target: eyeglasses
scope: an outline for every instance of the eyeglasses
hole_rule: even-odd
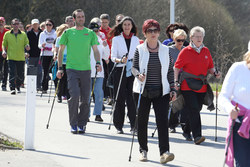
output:
[[[178,39],[175,41],[180,42],[184,42],[186,40],[184,39]]]
[[[158,33],[160,31],[157,29],[147,29],[147,31],[145,32],[150,33]]]
[[[52,24],[46,24],[46,26],[52,26]]]
[[[193,36],[193,37],[198,39],[199,38],[203,38],[203,36]]]

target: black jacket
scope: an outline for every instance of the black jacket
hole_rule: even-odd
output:
[[[39,57],[40,55],[40,51],[41,51],[39,47],[38,49],[38,44],[40,33],[43,32],[39,29],[37,36],[33,29],[32,30],[27,32],[27,35],[29,40],[30,48],[30,52],[29,50],[30,57]]]

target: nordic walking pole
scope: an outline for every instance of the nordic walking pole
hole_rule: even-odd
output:
[[[143,84],[141,84],[140,87],[140,91],[139,95],[138,102],[136,110],[136,115],[135,126],[133,131],[133,135],[131,145],[129,159],[129,161],[131,161],[131,157],[132,151],[134,140],[135,132],[138,125],[137,126],[138,122],[138,113],[140,105],[141,96],[142,92],[142,88]],[[145,74],[145,70],[143,74],[144,76]]]
[[[126,66],[126,64],[122,67],[122,71],[121,76],[119,82],[119,84],[117,90],[115,99],[114,104],[111,111],[111,116],[110,123],[108,128],[110,131],[112,122],[114,112],[116,105],[116,104],[118,97],[120,89],[121,83],[123,78],[123,74]],[[128,53],[124,56],[127,57]]]
[[[55,93],[52,104],[49,116],[48,122],[46,128],[48,129],[51,116],[54,104],[57,93],[60,82],[60,78],[58,81],[58,82]]]
[[[235,123],[235,119],[233,119],[232,122],[229,133],[229,136],[226,149],[225,158],[224,162],[223,167],[225,166],[226,160],[228,153],[228,149],[230,144],[233,131],[233,128]],[[238,113],[238,103],[236,103],[235,108],[235,109]]]
[[[92,87],[91,96],[92,97],[93,97],[94,89],[97,76],[97,68],[96,70],[94,80]]]
[[[217,123],[218,109],[218,82],[216,82],[216,113],[215,126],[215,142],[217,142]],[[218,75],[218,72],[217,67],[215,70]]]

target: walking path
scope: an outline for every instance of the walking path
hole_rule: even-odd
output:
[[[180,127],[177,128],[177,133],[170,133],[170,149],[175,155],[175,160],[163,166],[159,162],[159,156],[157,132],[153,138],[151,136],[156,126],[153,112],[151,112],[148,131],[149,150],[148,155],[149,162],[141,162],[138,160],[139,156],[139,146],[136,138],[133,149],[131,162],[128,161],[131,144],[132,135],[130,133],[130,127],[126,121],[124,130],[125,134],[120,135],[116,134],[116,129],[112,126],[110,131],[108,127],[110,120],[110,113],[111,107],[105,104],[106,108],[102,116],[105,122],[99,123],[94,121],[94,116],[90,117],[91,122],[88,123],[86,133],[82,135],[74,135],[70,133],[70,128],[68,118],[68,113],[66,100],[61,104],[55,102],[49,128],[47,130],[46,127],[53,97],[48,104],[48,94],[43,95],[42,99],[38,93],[36,99],[35,141],[35,151],[23,150],[25,151],[15,150],[10,150],[0,151],[0,167],[7,167],[78,167],[82,166],[89,167],[148,167],[164,166],[177,167],[213,167],[222,166],[224,158],[225,137],[226,135],[227,115],[223,112],[219,110],[218,117],[218,137],[217,142],[214,141],[215,129],[215,111],[211,112],[207,111],[205,105],[201,113],[203,134],[206,138],[206,141],[200,145],[193,144],[193,142],[185,141]],[[4,92],[0,91],[0,133],[6,134],[23,142],[25,134],[25,96],[26,89],[21,89],[22,93],[15,95],[10,95],[10,91]],[[93,104],[91,104],[91,110],[93,110]],[[52,95],[55,93],[52,90]]]

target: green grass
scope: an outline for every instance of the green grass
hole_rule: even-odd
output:
[[[19,142],[15,141],[11,141],[7,139],[1,138],[0,139],[0,144],[4,144],[2,145],[13,147],[22,149],[23,147],[23,145]]]
[[[209,83],[213,91],[216,91],[216,83]],[[222,86],[222,84],[218,84],[218,90],[220,93]]]

